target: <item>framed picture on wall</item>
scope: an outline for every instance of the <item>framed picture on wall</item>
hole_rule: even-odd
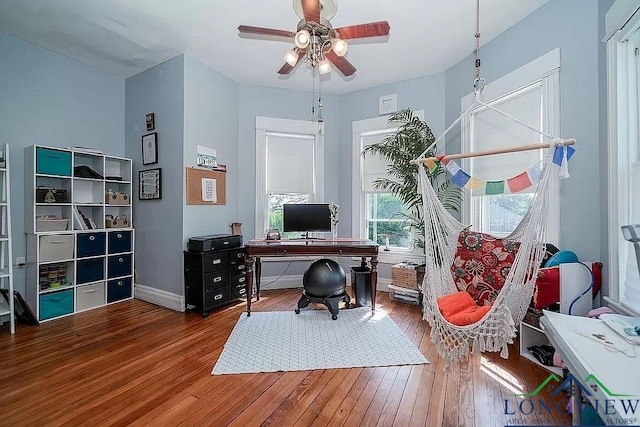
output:
[[[154,113],[149,113],[145,115],[146,128],[147,132],[155,130],[155,117]]]
[[[139,200],[158,200],[162,198],[162,191],[161,168],[145,170],[139,171]]]
[[[157,133],[155,132],[142,136],[142,157],[143,165],[153,164],[158,163],[158,154],[157,137]]]

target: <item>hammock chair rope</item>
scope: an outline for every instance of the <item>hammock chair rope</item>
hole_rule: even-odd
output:
[[[476,33],[476,55],[474,87],[475,100],[419,157],[410,162],[419,166],[419,190],[422,194],[425,229],[425,251],[426,259],[425,274],[421,287],[423,295],[423,317],[431,326],[431,337],[441,357],[445,359],[447,366],[452,362],[468,355],[471,347],[472,352],[499,351],[502,357],[508,357],[508,344],[512,343],[517,333],[516,327],[524,317],[532,297],[534,285],[543,256],[546,231],[546,215],[551,210],[549,193],[558,189],[560,177],[568,177],[566,145],[572,145],[576,140],[565,141],[532,126],[480,100],[480,96],[485,83],[480,72],[480,33],[479,0],[477,0]],[[438,298],[458,292],[450,270],[455,257],[460,233],[467,227],[454,218],[442,205],[428,177],[424,163],[425,157],[450,130],[479,106],[490,109],[542,135],[549,140],[547,144],[538,144],[528,149],[538,149],[549,147],[544,157],[542,175],[529,208],[513,232],[504,239],[519,242],[519,247],[502,288],[485,316],[475,323],[465,326],[455,325],[446,320],[438,308]],[[560,169],[554,167],[553,156],[556,146],[565,146]],[[464,157],[473,157],[473,153]]]

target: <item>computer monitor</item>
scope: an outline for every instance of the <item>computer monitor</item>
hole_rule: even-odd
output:
[[[328,204],[283,204],[283,232],[301,232],[305,233],[314,232],[331,232],[331,216]]]

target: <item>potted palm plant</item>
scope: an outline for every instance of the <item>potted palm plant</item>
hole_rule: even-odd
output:
[[[386,170],[388,177],[376,179],[374,183],[375,188],[387,191],[396,196],[406,208],[406,212],[398,212],[396,216],[403,217],[413,232],[414,237],[413,246],[423,251],[425,247],[425,225],[423,219],[423,211],[422,196],[418,187],[419,178],[417,166],[410,163],[424,152],[435,141],[435,137],[426,122],[416,117],[411,109],[403,109],[391,115],[389,119],[390,123],[398,126],[397,131],[379,142],[368,146],[363,150],[362,155],[377,155],[389,164]],[[444,208],[459,213],[462,199],[462,190],[454,185],[448,178],[444,168],[438,168],[436,172],[428,176]],[[437,147],[433,147],[425,156],[434,156]]]

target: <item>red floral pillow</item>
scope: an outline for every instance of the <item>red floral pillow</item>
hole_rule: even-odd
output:
[[[468,292],[479,306],[492,304],[503,286],[519,247],[519,242],[502,239],[498,239],[487,234],[477,232],[466,229],[459,234],[456,255],[451,269],[454,281],[458,289]]]

